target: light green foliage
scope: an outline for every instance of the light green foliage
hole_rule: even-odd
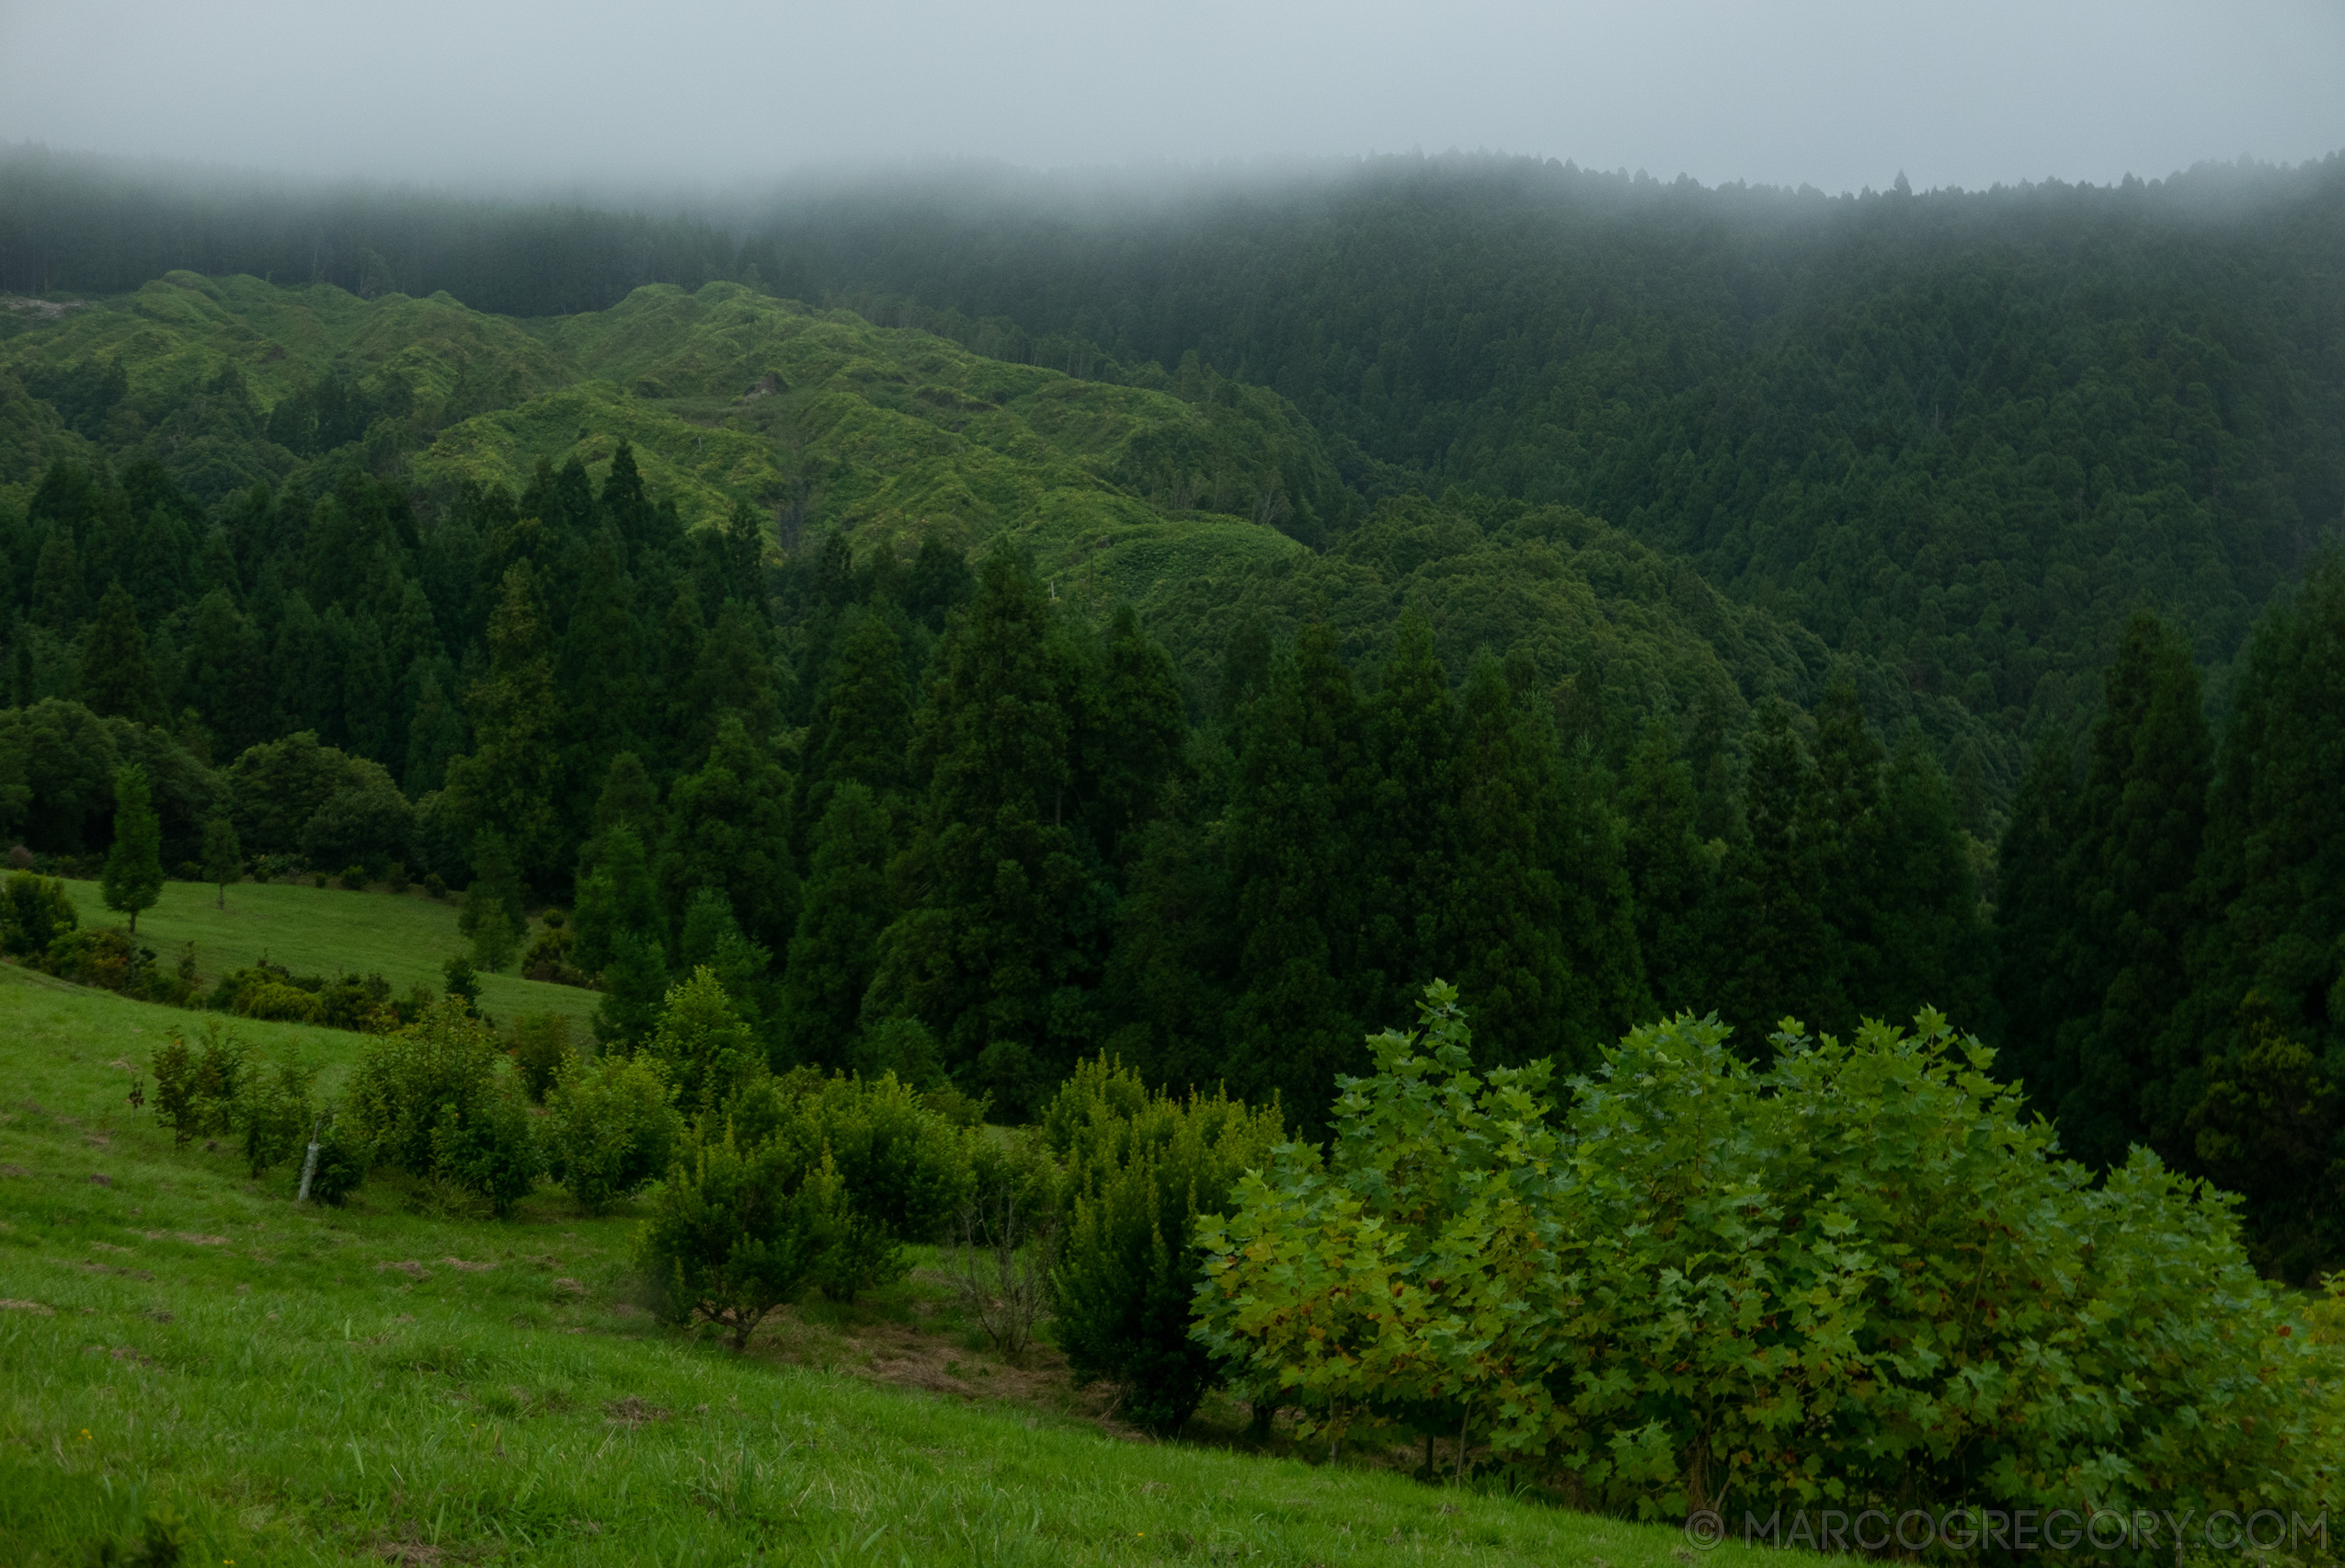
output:
[[[827,1154],[810,1167],[778,1139],[740,1147],[729,1126],[696,1134],[656,1198],[635,1242],[635,1260],[665,1318],[680,1323],[699,1317],[725,1328],[735,1349],[743,1349],[760,1323],[777,1307],[794,1299],[818,1275],[849,1224],[843,1185]]]
[[[680,1103],[695,1113],[719,1107],[747,1076],[763,1068],[763,1052],[715,972],[704,965],[667,990],[656,1030],[643,1048],[661,1063],[666,1075],[676,1087]]]
[[[206,1022],[200,1056],[190,1051],[180,1030],[171,1029],[147,1063],[154,1082],[154,1098],[157,1120],[171,1129],[176,1142],[184,1146],[194,1138],[226,1133],[246,1072],[246,1047],[234,1035],[224,1033],[216,1023]]]
[[[290,1179],[254,1185],[235,1153],[175,1149],[168,1130],[127,1109],[117,1056],[138,1062],[155,1041],[154,1009],[0,965],[0,1071],[11,1092],[0,1164],[74,1179],[6,1179],[0,1265],[17,1310],[0,1311],[0,1426],[56,1437],[40,1460],[0,1459],[0,1539],[28,1562],[80,1562],[97,1536],[136,1536],[142,1515],[169,1510],[186,1524],[187,1562],[382,1562],[383,1548],[589,1568],[772,1556],[774,1520],[796,1516],[793,1551],[961,1567],[1033,1562],[1114,1568],[1187,1538],[1200,1559],[1341,1562],[1354,1568],[1548,1568],[1600,1555],[1619,1568],[1672,1568],[1683,1536],[1488,1491],[1435,1492],[1384,1468],[1327,1467],[1214,1445],[1136,1445],[1075,1412],[901,1390],[864,1375],[730,1353],[652,1326],[629,1310],[633,1216],[587,1217],[550,1188],[521,1205],[529,1234],[462,1214],[414,1212],[385,1188],[361,1189],[339,1210],[292,1204]],[[330,1094],[366,1041],[255,1023],[238,1027],[265,1056],[315,1047]],[[952,1310],[924,1271],[858,1316],[892,1334],[906,1308]],[[1714,1555],[1721,1568],[1756,1568],[1759,1558],[1731,1544]],[[265,1513],[250,1505],[256,1484],[284,1489]],[[670,1419],[614,1424],[626,1412],[667,1412]],[[498,1266],[459,1271],[449,1256]]]
[[[1203,1337],[1264,1387],[1287,1388],[1333,1431],[1397,1423],[1467,1425],[1494,1459],[1570,1484],[1589,1505],[1667,1517],[1695,1507],[1989,1505],[2316,1509],[2328,1499],[2305,1397],[2338,1378],[2338,1361],[2289,1331],[2289,1309],[2248,1268],[2225,1203],[2139,1153],[2097,1187],[1988,1072],[1992,1053],[1925,1012],[1913,1036],[1869,1023],[1852,1043],[1808,1039],[1789,1023],[1764,1073],[1726,1049],[1722,1026],[1687,1016],[1631,1032],[1556,1123],[1542,1067],[1477,1076],[1454,990],[1429,987],[1422,1033],[1376,1039],[1377,1074],[1347,1084],[1330,1161],[1290,1147],[1265,1176],[1244,1183],[1235,1219],[1206,1227],[1214,1258],[1198,1305]]]
[[[1051,1278],[1056,1336],[1080,1379],[1108,1379],[1119,1387],[1119,1408],[1127,1419],[1154,1432],[1174,1433],[1186,1422],[1222,1371],[1214,1355],[1189,1333],[1192,1306],[1205,1275],[1198,1238],[1199,1217],[1217,1214],[1233,1196],[1244,1173],[1264,1164],[1285,1136],[1276,1108],[1253,1109],[1219,1093],[1180,1099],[1147,1089],[1137,1073],[1103,1057],[1081,1063],[1041,1117],[1042,1137],[1064,1165],[1059,1253]]]
[[[63,883],[29,871],[11,872],[0,888],[0,952],[14,957],[35,956],[46,952],[53,941],[78,927],[78,914]]]
[[[397,1033],[371,1039],[349,1082],[344,1104],[354,1135],[372,1143],[380,1159],[421,1178],[437,1179],[486,1198],[500,1217],[529,1191],[543,1167],[524,1094],[490,1031],[461,998],[446,995],[429,1002],[421,1020]]]
[[[683,1120],[674,1107],[674,1093],[656,1059],[604,1055],[582,1061],[571,1059],[548,1098],[544,1138],[551,1177],[563,1185],[584,1211],[597,1214],[666,1174],[684,1133]]]
[[[117,772],[114,838],[100,885],[108,908],[128,915],[130,929],[135,933],[138,913],[156,903],[164,880],[160,858],[160,825],[152,804],[145,768],[132,763]]]

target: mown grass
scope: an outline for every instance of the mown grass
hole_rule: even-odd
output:
[[[300,975],[382,974],[398,996],[418,984],[437,992],[443,988],[442,963],[470,945],[458,931],[458,908],[452,900],[433,900],[418,892],[400,895],[279,883],[243,883],[227,888],[224,910],[212,886],[166,881],[156,906],[140,914],[137,935],[166,965],[176,963],[188,943],[193,942],[198,970],[207,982],[265,956]],[[583,1023],[592,1015],[599,997],[586,990],[535,981],[509,973],[481,975],[481,1008],[501,1021],[524,1013],[565,1013]],[[97,881],[68,880],[65,885],[84,926],[120,925],[123,919],[106,908]]]
[[[626,1214],[588,1219],[547,1188],[506,1224],[441,1212],[388,1183],[370,1184],[347,1210],[297,1208],[289,1170],[251,1181],[231,1151],[182,1148],[123,1098],[132,1073],[173,1014],[0,966],[0,1562],[64,1564],[159,1507],[186,1521],[193,1564],[318,1562],[1075,1563],[1184,1561],[1280,1563],[1596,1563],[1657,1568],[1680,1561],[1677,1531],[1588,1517],[1489,1490],[1438,1488],[1380,1471],[1131,1439],[1072,1413],[877,1385],[842,1370],[784,1363],[776,1340],[821,1341],[823,1314],[810,1310],[747,1356],[658,1324],[629,1301]],[[358,1036],[246,1023],[237,1028],[265,1051],[309,1051],[331,1086],[360,1048]],[[901,1297],[867,1309],[904,1315]]]

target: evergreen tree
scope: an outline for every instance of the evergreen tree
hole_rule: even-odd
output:
[[[212,589],[197,603],[188,620],[177,700],[195,708],[212,737],[217,755],[233,756],[270,738],[271,704],[260,639],[249,617],[240,612],[226,589]]]
[[[118,578],[108,589],[84,638],[77,696],[91,711],[104,716],[120,716],[158,726],[164,719],[156,680],[132,597]]]
[[[628,936],[647,948],[664,948],[666,922],[644,844],[630,822],[617,819],[599,835],[592,846],[592,865],[578,876],[572,923],[575,935],[571,961],[589,974],[601,972],[615,963],[620,937]]]
[[[1447,675],[1435,655],[1430,624],[1412,607],[1401,618],[1369,719],[1378,768],[1369,840],[1376,879],[1368,912],[1374,980],[1367,996],[1373,1024],[1404,1023],[1408,997],[1445,963],[1441,927],[1460,866],[1451,832],[1458,788],[1457,744]]]
[[[1880,790],[1879,867],[1872,899],[1873,965],[1868,989],[1856,997],[1861,1013],[1893,1024],[1909,1020],[1925,1005],[1935,1007],[1966,1029],[1988,1038],[2002,1038],[2001,1020],[1994,1004],[1994,939],[1982,916],[1968,839],[1960,827],[1952,785],[1916,733],[1909,730],[1890,760]]]
[[[224,887],[242,877],[243,859],[241,845],[232,820],[225,813],[215,813],[206,821],[201,846],[204,877],[218,887],[218,908],[224,910]]]
[[[450,762],[446,788],[454,800],[459,819],[498,835],[524,876],[541,876],[563,866],[561,824],[555,809],[561,763],[555,730],[554,675],[533,570],[525,559],[506,569],[501,597],[487,633],[490,664],[487,677],[475,685],[469,699],[475,743],[473,751]]]
[[[835,786],[814,838],[810,870],[788,955],[783,1013],[786,1050],[795,1063],[833,1067],[852,1060],[864,1000],[876,970],[878,939],[895,912],[886,873],[893,853],[889,818],[872,788],[850,778]]]
[[[671,921],[681,924],[690,897],[704,887],[722,889],[747,936],[770,953],[785,947],[798,918],[799,889],[789,848],[790,776],[748,732],[738,713],[721,716],[706,761],[697,772],[678,779],[669,793],[667,831],[658,870],[663,902]]]
[[[2067,858],[2076,831],[2076,785],[2067,743],[2054,731],[2040,735],[1998,846],[1995,940],[1995,998],[2004,1028],[1996,1069],[2006,1080],[2023,1084],[2037,1112],[2052,1116],[2076,1084],[2055,1047],[2061,1025],[2079,1006],[2055,957],[2077,918]]]
[[[2173,1159],[2184,1152],[2184,1121],[2202,1093],[2198,1062],[2159,1051],[2168,1018],[2188,996],[2183,945],[2191,910],[2191,880],[2202,841],[2212,763],[2198,673],[2181,636],[2145,612],[2129,622],[2106,679],[2105,712],[2095,727],[2065,866],[2076,916],[2054,950],[2078,1009],[2063,1019],[2054,1047],[2066,1087],[2056,1115],[2064,1146],[2076,1158],[2095,1166],[2122,1163],[2131,1144],[2144,1141]]]
[[[1267,683],[1248,715],[1227,831],[1237,955],[1224,1074],[1254,1104],[1276,1097],[1306,1132],[1314,1136],[1325,1127],[1339,1074],[1359,1072],[1367,1064],[1361,1000],[1381,991],[1382,973],[1367,971],[1375,991],[1361,984],[1369,873],[1353,836],[1363,828],[1375,786],[1363,718],[1348,670],[1336,657],[1330,627],[1306,626],[1292,652],[1275,658]]]
[[[129,928],[134,933],[138,913],[156,903],[165,879],[160,860],[160,822],[153,807],[147,770],[141,764],[132,764],[116,770],[114,780],[115,806],[112,845],[101,876],[101,893],[108,908],[128,916]]]
[[[621,930],[612,940],[611,959],[602,971],[604,990],[591,1026],[600,1044],[625,1053],[639,1049],[652,1038],[669,985],[669,970],[661,944],[643,939],[632,931]]]
[[[921,895],[884,933],[873,994],[880,1013],[914,1016],[932,1030],[955,1076],[994,1092],[1012,1115],[1091,1043],[1063,1004],[1081,1001],[1079,989],[1098,960],[1092,943],[1104,935],[1105,892],[1092,884],[1063,815],[1072,730],[1045,594],[1004,547],[985,558],[976,600],[939,653],[941,670],[916,727],[915,759],[928,782],[909,864]]]
[[[1750,741],[1745,836],[1729,850],[1717,913],[1725,925],[1722,944],[1734,956],[1725,964],[1718,1012],[1735,1030],[1734,1044],[1747,1057],[1763,1060],[1769,1053],[1768,1037],[1782,1018],[1837,1017],[1846,1007],[1833,982],[1832,929],[1824,910],[1827,896],[1817,833],[1820,787],[1814,766],[1792,725],[1789,705],[1773,699],[1761,705]]]
[[[1141,628],[1132,605],[1117,604],[1104,642],[1096,681],[1086,684],[1090,695],[1081,739],[1083,781],[1092,837],[1102,857],[1111,864],[1122,864],[1127,837],[1156,816],[1161,793],[1180,781],[1187,736],[1186,714],[1177,674],[1168,653]]]
[[[904,588],[903,603],[906,613],[932,632],[943,632],[949,612],[969,602],[975,593],[975,578],[964,553],[932,534],[925,535],[909,569]]]
[[[444,786],[450,764],[463,753],[463,718],[448,692],[454,673],[446,658],[418,658],[410,677],[418,692],[407,733],[402,784],[407,796],[418,799]]]
[[[813,822],[827,811],[830,792],[841,784],[854,781],[884,798],[904,786],[913,704],[900,643],[884,613],[858,606],[848,609],[815,701],[805,750],[804,820]]]
[[[1473,1003],[1475,1043],[1492,1063],[1511,1065],[1558,1053],[1566,1035],[1571,979],[1564,956],[1562,894],[1541,832],[1544,806],[1556,783],[1547,739],[1518,705],[1498,660],[1485,654],[1470,672],[1458,721],[1457,799],[1447,835],[1454,855],[1455,873],[1436,892],[1438,926],[1433,963],[1423,967],[1426,978],[1451,979]]]
[[[723,889],[704,887],[689,898],[677,941],[680,971],[705,970],[715,975],[744,1021],[755,1029],[772,1013],[768,974],[772,956],[771,951],[745,936]]]
[[[1691,765],[1679,756],[1677,742],[1666,719],[1653,719],[1630,760],[1624,801],[1624,852],[1634,909],[1641,961],[1659,1015],[1713,1009],[1720,1000],[1709,939],[1708,918],[1718,880],[1718,860],[1697,832],[1698,802]]]
[[[378,624],[372,615],[362,611],[350,619],[347,654],[342,665],[342,704],[348,750],[356,755],[379,761],[387,760],[398,718],[396,692]]]
[[[646,738],[644,658],[639,625],[633,608],[634,584],[624,572],[624,549],[613,530],[598,531],[586,546],[579,588],[560,641],[556,670],[556,692],[562,713],[558,727],[566,777],[571,782],[564,801],[564,815],[573,832],[585,837],[594,798],[587,792],[607,760],[642,745]]]
[[[86,603],[83,568],[70,528],[55,528],[42,544],[35,565],[32,586],[32,602],[37,622],[60,635],[70,635],[83,620]]]
[[[725,601],[699,646],[691,678],[682,694],[693,720],[688,727],[692,754],[701,755],[725,715],[733,715],[754,741],[762,742],[772,735],[779,714],[772,665],[765,650],[761,620],[740,601]]]
[[[1812,1030],[1852,1038],[1859,1013],[1879,1017],[1886,992],[1882,949],[1884,921],[1889,919],[1890,846],[1885,841],[1882,792],[1884,750],[1866,721],[1853,683],[1844,678],[1832,685],[1813,709],[1815,785],[1803,831],[1813,845],[1832,940],[1830,951],[1832,1012],[1800,1015]],[[1911,1011],[1887,1015],[1901,1022],[1911,1017]]]
[[[598,798],[593,823],[595,833],[603,834],[622,826],[630,830],[647,844],[659,833],[660,820],[658,794],[637,754],[629,750],[612,756]]]
[[[483,971],[498,972],[511,963],[519,943],[529,928],[525,895],[520,866],[502,835],[490,828],[476,835],[471,855],[473,876],[460,917],[460,930],[473,944],[475,959]]]

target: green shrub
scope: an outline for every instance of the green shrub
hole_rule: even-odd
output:
[[[645,1048],[661,1061],[684,1106],[697,1113],[721,1105],[744,1082],[764,1070],[764,1053],[713,969],[702,965],[690,978],[668,989],[656,1029]]]
[[[1041,1131],[1065,1167],[1058,1261],[1052,1278],[1056,1336],[1080,1382],[1104,1379],[1120,1386],[1122,1411],[1138,1425],[1163,1433],[1179,1429],[1221,1375],[1214,1357],[1190,1333],[1192,1304],[1205,1277],[1204,1255],[1196,1239],[1199,1219],[1225,1207],[1246,1171],[1264,1164],[1284,1133],[1276,1108],[1253,1109],[1220,1093],[1182,1100],[1149,1092],[1138,1075],[1104,1059],[1081,1063],[1045,1110]]]
[[[56,938],[36,965],[43,971],[78,984],[106,989],[140,1000],[172,1005],[185,1004],[196,989],[191,950],[173,970],[159,966],[154,951],[118,929],[103,928],[71,932]]]
[[[175,1142],[183,1146],[194,1138],[224,1135],[232,1129],[233,1109],[245,1076],[248,1047],[212,1021],[205,1023],[201,1053],[190,1052],[183,1034],[177,1028],[166,1030],[165,1043],[151,1055],[148,1067],[154,1082],[154,1101],[157,1118],[174,1132]]]
[[[497,1218],[507,1218],[518,1203],[531,1193],[545,1170],[545,1153],[535,1128],[525,1094],[516,1078],[508,1073],[494,1076],[484,1093],[467,1105],[446,1105],[431,1129],[431,1174],[455,1187],[487,1200]]]
[[[792,1112],[774,1135],[806,1167],[829,1154],[843,1185],[850,1215],[848,1230],[817,1274],[818,1288],[833,1299],[851,1299],[861,1291],[900,1276],[907,1267],[902,1243],[938,1240],[972,1193],[972,1172],[964,1137],[892,1074],[871,1080],[840,1075],[820,1081],[802,1072],[782,1082],[802,1086]]]
[[[524,1014],[513,1020],[509,1028],[509,1051],[531,1102],[543,1104],[548,1094],[575,1060],[576,1053],[572,1044],[572,1022],[566,1014]]]
[[[385,868],[386,889],[394,895],[404,894],[410,887],[406,863],[399,860],[392,860]]]
[[[550,1172],[586,1212],[598,1213],[666,1174],[683,1136],[683,1121],[673,1104],[674,1093],[657,1063],[649,1059],[606,1056],[581,1062],[572,1059],[549,1097],[545,1133]]]
[[[349,1195],[363,1183],[373,1158],[373,1145],[344,1128],[338,1118],[330,1120],[319,1139],[320,1149],[317,1162],[312,1173],[310,1195],[312,1201],[337,1207],[346,1202]]]
[[[692,1137],[678,1165],[651,1199],[651,1213],[639,1232],[633,1257],[659,1316],[675,1323],[701,1318],[723,1327],[735,1349],[744,1348],[758,1324],[777,1307],[795,1298],[824,1264],[849,1225],[843,1184],[828,1156],[807,1166],[786,1143],[771,1139],[744,1149],[729,1124]]]
[[[316,1070],[294,1062],[278,1062],[269,1072],[250,1071],[245,1073],[230,1109],[231,1128],[241,1136],[250,1174],[255,1178],[304,1149],[315,1122],[311,1093]]]
[[[585,988],[591,984],[591,977],[570,961],[576,940],[575,933],[558,920],[559,911],[549,911],[547,922],[522,955],[520,966],[521,975],[530,979]]]
[[[1453,988],[1428,987],[1421,1037],[1390,1032],[1371,1041],[1376,1075],[1344,1082],[1329,1168],[1293,1145],[1242,1186],[1235,1219],[1204,1227],[1212,1262],[1198,1303],[1201,1338],[1333,1435],[1365,1425],[1445,1430],[1601,1509],[1680,1518],[1690,1509],[1968,1505],[2175,1510],[2323,1505],[2309,1390],[2336,1386],[2336,1358],[2296,1333],[2242,1252],[2229,1199],[2167,1172],[2142,1150],[2099,1185],[1987,1071],[1993,1054],[1926,1012],[1915,1035],[1868,1023],[1847,1046],[1786,1028],[1765,1071],[1727,1050],[1723,1026],[1687,1016],[1630,1032],[1554,1124],[1545,1064],[1477,1076]]]
[[[487,1199],[500,1216],[528,1192],[543,1168],[525,1096],[488,1027],[457,997],[435,999],[416,1024],[369,1042],[346,1090],[345,1110],[354,1136],[372,1144],[378,1159],[418,1177],[441,1181]]]
[[[57,939],[78,928],[78,917],[63,881],[41,876],[24,869],[10,874],[0,887],[0,953],[17,957],[37,957],[46,953]]]

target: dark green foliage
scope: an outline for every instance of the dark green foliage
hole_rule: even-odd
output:
[[[2106,712],[2093,728],[2088,767],[2077,797],[2063,865],[2074,915],[2051,951],[2070,1001],[2047,1058],[2017,1064],[2060,1125],[2065,1148],[2090,1165],[2119,1165],[2133,1142],[2180,1154],[2184,1121],[2202,1093],[2197,1055],[2161,1048],[2168,1018],[2188,994],[2182,942],[2191,921],[2191,888],[2202,839],[2212,761],[2197,671],[2179,636],[2153,617],[2142,614],[2131,622],[2107,679]]]
[[[1711,910],[1724,844],[1704,842],[1698,828],[1699,805],[1691,765],[1680,757],[1676,738],[1666,720],[1653,720],[1630,760],[1622,801],[1624,854],[1637,925],[1638,949],[1657,1011],[1665,1015],[1688,1009],[1709,998],[1720,961],[1711,947]]]
[[[789,808],[793,782],[766,748],[752,737],[738,714],[726,713],[719,721],[705,761],[696,771],[678,779],[669,792],[666,841],[658,864],[658,880],[669,919],[681,925],[692,897],[704,887],[722,890],[745,936],[772,953],[785,950],[798,914],[798,886],[790,852]]]
[[[78,916],[63,884],[26,870],[10,873],[0,887],[0,952],[15,957],[33,957],[46,953],[56,939],[78,928]]]
[[[100,884],[107,907],[128,916],[130,930],[134,933],[138,913],[156,903],[163,885],[160,823],[153,807],[146,770],[135,763],[117,771],[115,784],[116,807],[113,841]]]
[[[118,578],[101,600],[95,620],[85,636],[77,698],[95,714],[153,724],[161,722],[163,714],[154,674],[132,598]]]
[[[277,1063],[266,1071],[255,1068],[245,1073],[230,1116],[231,1129],[240,1138],[250,1174],[257,1179],[267,1170],[302,1153],[315,1125],[315,1112],[311,1093],[317,1070],[289,1061]]]
[[[518,943],[528,928],[526,898],[518,866],[502,834],[486,829],[475,841],[472,855],[475,877],[467,891],[459,922],[460,931],[472,941],[475,959],[482,969],[496,973],[511,963]]]
[[[610,956],[602,973],[604,996],[591,1023],[598,1043],[623,1052],[643,1047],[653,1036],[669,987],[669,969],[661,944],[623,929],[611,942]]]
[[[852,779],[835,786],[814,837],[812,861],[795,933],[790,943],[783,1007],[786,1048],[793,1062],[835,1066],[850,1061],[865,994],[876,971],[876,941],[895,911],[886,872],[891,856],[891,824],[871,788]]]
[[[909,857],[921,896],[884,932],[872,994],[887,1012],[915,1015],[932,1029],[955,1076],[997,1091],[1005,1109],[1021,1109],[1041,1074],[1052,1079],[1070,1058],[1066,1007],[1095,960],[1099,897],[1070,822],[1074,669],[1057,643],[1045,592],[1003,548],[989,554],[981,569],[977,598],[939,654],[939,671],[913,744],[927,786]]]
[[[605,829],[588,847],[592,869],[583,870],[577,882],[577,901],[571,923],[576,933],[571,960],[589,973],[599,973],[612,964],[616,944],[623,934],[640,945],[663,946],[666,922],[643,844],[635,830],[623,820]]]
[[[680,1323],[699,1317],[724,1329],[735,1349],[744,1349],[760,1323],[777,1307],[793,1299],[813,1279],[848,1226],[843,1185],[827,1156],[809,1166],[778,1139],[742,1144],[729,1126],[716,1126],[691,1135],[673,1171],[658,1189],[635,1244],[635,1262],[662,1317]]]
[[[372,1145],[345,1131],[337,1119],[330,1119],[319,1139],[319,1154],[311,1176],[310,1195],[312,1201],[333,1207],[340,1207],[365,1180],[374,1154]]]
[[[486,1093],[465,1104],[447,1106],[430,1131],[431,1174],[462,1191],[486,1200],[497,1218],[509,1218],[515,1205],[532,1191],[545,1169],[544,1152],[525,1096],[516,1078],[502,1075],[489,1082]]]
[[[1275,1108],[1254,1110],[1220,1093],[1180,1099],[1150,1092],[1133,1071],[1103,1058],[1079,1064],[1040,1118],[1043,1135],[1063,1166],[1063,1231],[1051,1280],[1056,1336],[1079,1380],[1106,1379],[1119,1387],[1118,1413],[1150,1432],[1176,1433],[1221,1375],[1216,1357],[1190,1333],[1192,1306],[1205,1277],[1196,1233],[1199,1216],[1218,1213],[1230,1203],[1245,1171],[1262,1166],[1285,1135]]]
[[[458,955],[447,959],[442,967],[445,995],[460,999],[469,1007],[476,1005],[479,994],[477,974],[470,956]]]
[[[726,895],[717,888],[703,888],[688,903],[677,943],[679,967],[696,970],[704,967],[714,975],[746,1023],[756,1028],[767,1015],[770,987],[765,980],[772,955],[744,936]]]

